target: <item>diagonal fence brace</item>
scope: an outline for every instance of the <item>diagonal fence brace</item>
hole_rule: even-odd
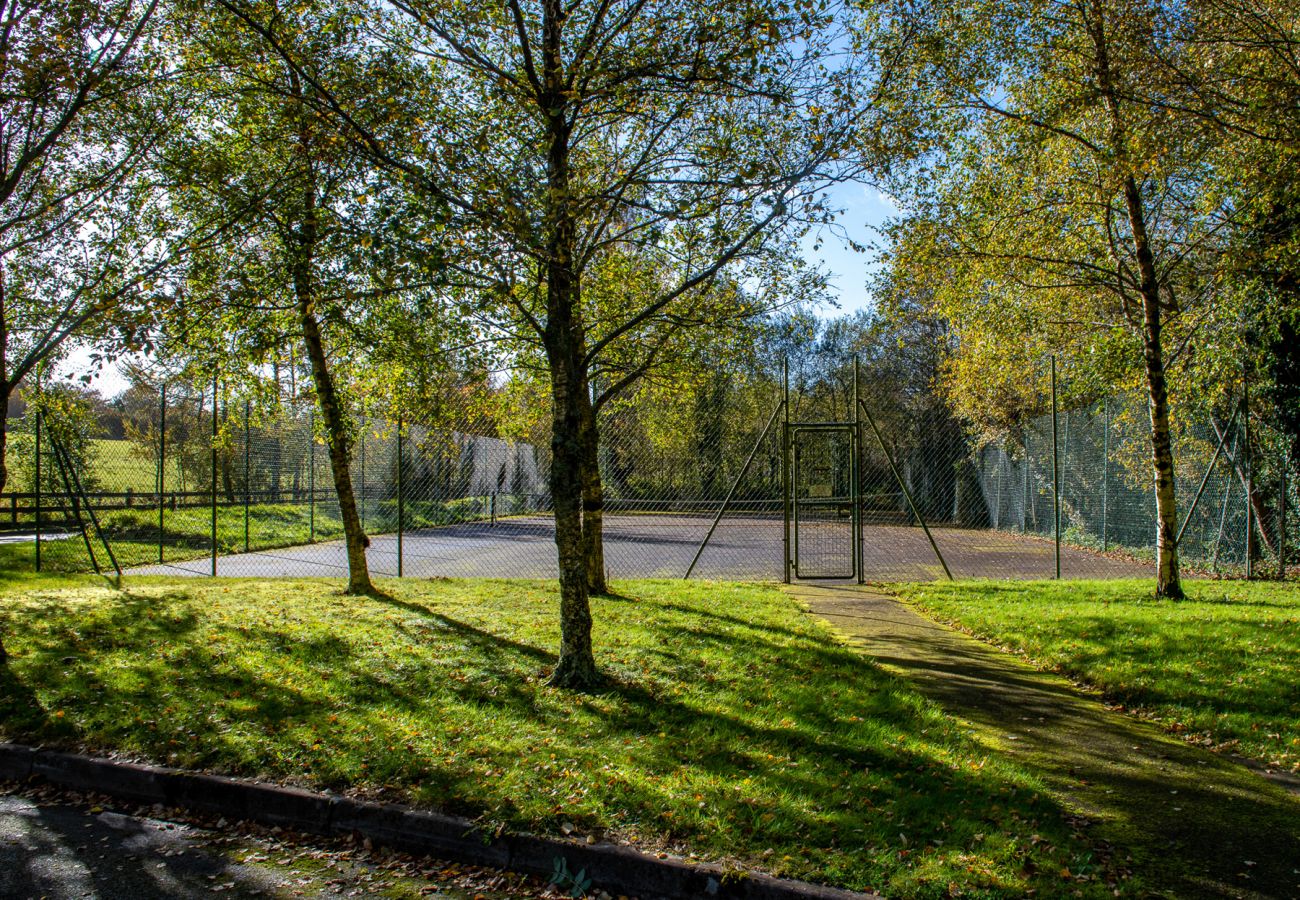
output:
[[[889,464],[891,470],[904,495],[911,511],[921,525],[928,540],[946,575],[950,581],[955,580],[946,562],[923,517],[920,513],[905,482],[900,473],[865,401],[859,400],[859,408],[865,416],[870,427],[877,441]]]
[[[1213,457],[1207,468],[1192,502],[1186,513],[1182,524],[1175,538],[1174,543],[1175,548],[1181,545],[1182,538],[1201,499],[1216,465],[1224,450],[1228,436],[1233,431],[1241,406],[1236,406],[1227,426],[1219,436],[1219,440]]]
[[[705,537],[696,552],[682,580],[689,579],[695,567],[712,537],[718,525],[729,506],[741,482],[747,473],[760,447],[770,431],[778,416],[785,407],[786,401],[782,399],[774,410],[755,443],[743,467],[728,492]]]

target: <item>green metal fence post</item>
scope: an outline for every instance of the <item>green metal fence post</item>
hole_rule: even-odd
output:
[[[35,458],[34,465],[35,485],[34,490],[35,498],[34,563],[36,572],[42,572],[41,524],[42,488],[41,448],[42,438],[42,414],[38,409],[35,419]]]
[[[71,504],[73,515],[81,534],[86,551],[96,574],[102,574],[101,566],[94,552],[89,533],[81,514],[80,492],[76,490],[70,477],[71,463],[63,452],[55,432],[51,430],[48,436],[55,462],[65,493]]]
[[[862,412],[866,414],[866,419],[901,491],[912,515],[920,525],[947,577],[951,582],[954,578],[925,520],[915,502],[904,478],[898,468],[880,430],[865,403],[860,401],[859,405]]]
[[[1108,483],[1109,461],[1110,429],[1109,402],[1107,397],[1103,402],[1103,463],[1102,508],[1102,539],[1104,552],[1108,550]]]
[[[403,470],[404,466],[403,451],[403,421],[400,414],[397,421],[397,464],[396,479],[397,501],[397,573],[399,578],[403,576],[403,540],[404,518],[404,493]]]
[[[217,488],[218,462],[217,444],[219,428],[218,415],[219,417],[218,379],[215,375],[213,381],[211,432],[210,471],[211,479],[210,502],[211,524],[211,574],[214,578],[217,574],[218,540]]]
[[[1060,515],[1060,497],[1059,474],[1057,420],[1058,413],[1057,402],[1057,381],[1056,358],[1054,354],[1051,358],[1051,392],[1052,414],[1052,470],[1055,558],[1055,578],[1059,580],[1061,576],[1060,546],[1061,542]]]
[[[781,472],[783,520],[783,582],[789,584],[791,580],[790,526],[791,510],[790,459],[790,418],[788,356],[783,361],[782,373],[783,383],[782,407],[784,414],[781,448]]]
[[[695,566],[705,550],[722,518],[729,507],[743,479],[747,473],[758,453],[763,441],[765,440],[784,404],[780,404],[772,413],[735,480],[732,484],[717,514],[714,518],[702,542],[699,546],[682,579],[689,579]]]
[[[1253,497],[1253,449],[1251,437],[1249,401],[1249,384],[1248,375],[1243,374],[1243,408],[1244,430],[1243,462],[1246,475],[1245,495],[1245,504],[1246,516],[1245,575],[1248,580],[1254,577],[1254,527],[1252,501]]]
[[[165,382],[160,389],[160,404],[158,484],[159,488],[158,497],[158,561],[161,565],[164,561],[165,527],[165,502],[164,497],[166,489],[166,412],[167,408],[166,395],[166,387]]]
[[[315,480],[315,433],[314,424],[315,414],[313,409],[309,416],[309,456],[308,479],[309,507],[309,542],[314,542],[315,536],[315,503],[316,499]]]
[[[861,435],[860,394],[859,390],[860,376],[859,356],[855,354],[853,361],[853,382],[854,422],[851,452],[853,469],[851,487],[853,499],[854,561],[857,583],[864,584],[863,521],[863,503],[860,472],[861,466]]]
[[[102,545],[115,572],[119,577],[122,573],[111,544],[102,527],[77,470],[72,464],[70,457],[62,446],[56,443],[55,448],[62,456],[71,478],[76,494],[81,500],[87,515],[91,522],[98,541]]]
[[[358,496],[360,511],[360,518],[362,529],[365,529],[365,508],[366,495],[365,484],[366,452],[365,429],[363,424],[360,437],[360,475],[358,484],[359,488]]]
[[[1280,493],[1279,507],[1278,551],[1279,571],[1279,578],[1285,579],[1286,575],[1286,539],[1288,498],[1287,493],[1287,476],[1290,463],[1290,453],[1289,449],[1284,453],[1280,469],[1279,484]]]
[[[246,398],[244,406],[244,469],[245,488],[244,495],[244,548],[246,554],[250,551],[250,495],[251,491],[250,464],[250,401]]]
[[[1226,528],[1228,504],[1234,481],[1233,476],[1236,466],[1235,461],[1228,475],[1224,480],[1224,488],[1221,506],[1219,523],[1211,563],[1211,570],[1217,572],[1217,564]],[[1240,433],[1236,430],[1232,430],[1233,445],[1230,454],[1230,459],[1235,459],[1239,444]]]
[[[1029,436],[1027,428],[1022,434],[1022,442],[1024,454],[1022,472],[1022,504],[1020,530],[1023,535],[1027,530],[1031,497],[1030,492],[1030,463]]]
[[[1235,409],[1227,427],[1221,435],[1214,454],[1206,470],[1191,504],[1187,510],[1182,524],[1173,543],[1176,548],[1181,547],[1183,535],[1195,512],[1213,473],[1214,468],[1223,451],[1229,433],[1234,428],[1238,411]]]

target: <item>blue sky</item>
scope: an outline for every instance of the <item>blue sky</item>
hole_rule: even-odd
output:
[[[834,229],[823,229],[820,248],[816,248],[818,233],[810,233],[803,241],[804,254],[808,261],[819,265],[830,274],[832,294],[840,308],[824,308],[821,313],[829,317],[870,307],[866,284],[870,275],[878,266],[874,252],[858,253],[849,246],[845,238],[865,246],[880,244],[879,229],[887,217],[897,212],[894,204],[874,188],[859,184],[841,184],[829,193],[831,205],[842,209]],[[108,397],[125,389],[128,384],[113,365],[101,370],[92,385]],[[77,377],[89,368],[89,351],[74,351],[58,373],[65,377]]]
[[[832,206],[842,208],[835,230],[824,229],[819,250],[814,248],[818,234],[809,234],[803,242],[805,259],[820,265],[831,274],[831,287],[840,309],[823,309],[823,315],[836,315],[870,307],[866,284],[869,276],[879,266],[874,252],[857,253],[836,233],[840,228],[846,237],[861,245],[870,246],[881,244],[879,229],[887,218],[898,211],[890,199],[872,187],[859,184],[841,184],[828,196]]]

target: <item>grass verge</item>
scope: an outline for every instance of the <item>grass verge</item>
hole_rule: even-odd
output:
[[[841,644],[775,587],[650,581],[616,584],[617,595],[593,599],[597,645],[614,682],[606,693],[583,697],[544,686],[555,648],[558,597],[551,583],[512,581],[387,581],[379,598],[342,597],[335,582],[131,579],[121,591],[103,582],[25,580],[0,589],[0,624],[14,658],[0,673],[0,736],[399,799],[478,817],[484,824],[611,837],[758,866],[775,873],[904,896],[1111,893],[1106,860],[1095,855],[1081,825],[1046,797],[1041,785],[1009,759],[994,757],[913,690]]]
[[[1275,767],[1300,772],[1300,693],[1295,689],[1300,672],[1300,585],[1266,582],[1186,581],[1187,601],[1156,600],[1150,581],[985,582],[906,585],[895,592],[934,617],[1100,690],[1112,702],[1205,746],[1236,752]]]
[[[161,533],[157,506],[97,511],[99,522],[122,569],[158,564],[160,543],[165,562],[178,562],[210,556],[212,545],[212,507],[190,506],[164,510]],[[255,503],[248,506],[223,500],[217,508],[217,543],[219,555],[227,555],[299,546],[343,539],[344,532],[336,503]],[[500,495],[494,511],[487,497],[472,497],[449,501],[410,500],[404,507],[402,521],[406,531],[486,521],[492,518],[529,513],[529,508],[512,495]],[[44,569],[56,572],[91,572],[94,568],[79,533],[68,534],[70,523],[53,526],[47,523],[42,548]],[[371,501],[363,505],[363,528],[371,535],[391,533],[397,530],[398,514],[396,500]],[[112,568],[87,519],[96,555],[105,570]],[[33,555],[12,552],[9,557],[17,562]],[[62,535],[58,540],[50,539],[53,534]]]

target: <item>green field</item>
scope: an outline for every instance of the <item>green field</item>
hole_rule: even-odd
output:
[[[0,736],[125,755],[176,765],[387,796],[473,816],[483,824],[622,838],[646,847],[670,847],[789,875],[903,896],[1050,894],[1063,888],[1110,897],[1110,874],[1081,831],[1016,762],[993,753],[903,683],[844,646],[773,586],[667,582],[618,583],[618,595],[594,599],[597,648],[614,682],[604,694],[576,695],[545,686],[557,643],[557,592],[549,582],[384,581],[385,597],[343,598],[334,582],[133,579],[120,591],[99,580],[27,578],[0,584],[0,622],[14,658],[1,672]]]
[[[1237,753],[1296,773],[1300,766],[1300,586],[1287,583],[1193,580],[1183,583],[1190,599],[1178,601],[1155,600],[1150,581],[1054,582],[915,584],[895,589],[902,597],[939,619],[1101,690],[1110,701],[1203,745]]]
[[[208,556],[212,551],[212,515],[210,506],[188,506],[165,510],[160,533],[158,507],[143,506],[130,509],[97,510],[98,520],[122,568],[158,563],[160,541],[164,560],[174,562]],[[217,506],[217,549],[221,555],[280,548],[343,538],[343,530],[336,504],[322,498],[314,507],[305,502],[272,504],[224,505]],[[481,498],[473,497],[443,502],[407,501],[402,516],[407,531],[461,522],[486,520],[490,513]],[[80,536],[68,540],[42,541],[44,567],[58,572],[90,572],[93,568]],[[393,500],[367,502],[365,525],[368,534],[392,533],[397,527],[397,504]],[[97,541],[94,548],[106,568],[106,557]],[[511,513],[508,507],[500,505],[501,516]],[[12,556],[16,563],[28,556]]]
[[[129,440],[95,439],[91,441],[92,449],[93,490],[115,493],[130,491],[141,493],[154,493],[157,489],[157,466],[154,460],[141,453],[139,445]],[[171,461],[167,475],[169,484],[177,486],[181,483],[178,461]],[[92,490],[88,484],[87,490]]]
[[[293,504],[255,504],[248,508],[248,547],[253,550],[272,549],[341,538],[344,533],[334,505],[318,504],[314,511],[305,503]],[[159,562],[159,519],[157,507],[98,512],[99,522],[122,569]],[[164,510],[162,535],[163,557],[169,561],[180,561],[210,555],[212,547],[211,507],[184,507]],[[42,542],[43,566],[55,571],[84,573],[92,568],[84,543],[79,536],[63,540]],[[217,507],[217,547],[220,554],[240,553],[245,550],[245,508],[241,505]],[[103,565],[108,566],[100,544],[95,541],[94,548]]]

